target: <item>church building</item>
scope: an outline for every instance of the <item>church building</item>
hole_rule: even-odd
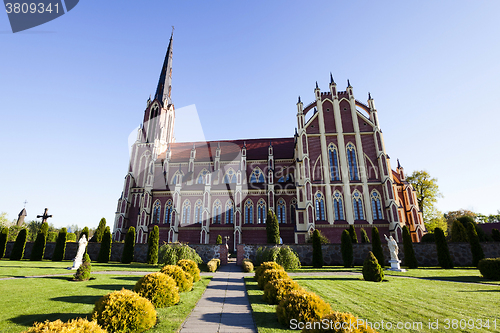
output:
[[[263,244],[267,241],[265,223],[267,211],[272,210],[277,216],[283,243],[305,243],[312,232],[318,228],[332,243],[340,243],[341,232],[353,224],[359,239],[363,227],[370,237],[372,227],[376,226],[381,234],[393,235],[397,241],[402,241],[402,226],[407,225],[415,243],[426,233],[414,188],[406,181],[404,171],[399,162],[396,171],[392,170],[389,157],[385,149],[383,137],[374,100],[369,94],[366,103],[355,99],[353,89],[348,80],[346,90],[339,90],[331,74],[328,90],[322,91],[317,84],[306,105],[298,98],[295,111],[289,109],[290,116],[296,115],[297,127],[293,136],[284,138],[211,141],[205,142],[175,142],[175,109],[171,99],[172,81],[172,40],[171,36],[154,98],[148,100],[142,124],[132,149],[128,171],[125,177],[123,191],[118,201],[113,234],[115,241],[123,240],[129,227],[136,227],[136,242],[145,243],[152,228],[157,225],[160,231],[160,242],[187,242],[193,244],[215,244],[218,235],[226,238],[232,250],[239,244]]]

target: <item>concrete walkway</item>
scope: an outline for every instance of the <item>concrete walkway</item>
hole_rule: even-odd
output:
[[[255,325],[250,304],[248,298],[243,277],[253,273],[243,273],[240,266],[236,266],[236,261],[230,261],[227,265],[221,266],[216,273],[210,273],[213,277],[201,298],[185,322],[184,322],[180,331],[182,333],[249,333],[256,333],[257,329]]]

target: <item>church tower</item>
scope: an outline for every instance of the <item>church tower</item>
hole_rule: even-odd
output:
[[[153,100],[148,99],[142,123],[138,130],[136,142],[132,145],[128,172],[125,178],[124,187],[115,215],[114,240],[123,240],[129,226],[135,226],[129,223],[132,214],[136,215],[131,220],[137,220],[136,231],[136,242],[141,243],[147,239],[147,232],[151,214],[152,193],[155,170],[155,163],[159,155],[167,151],[169,144],[175,142],[174,133],[175,109],[171,98],[172,80],[172,55],[173,31],[167,49],[156,90]],[[130,192],[134,187],[134,193]]]

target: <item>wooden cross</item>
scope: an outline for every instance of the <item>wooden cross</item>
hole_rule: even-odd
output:
[[[42,223],[47,222],[48,217],[49,218],[52,218],[52,215],[48,215],[47,212],[48,212],[48,208],[45,208],[44,213],[43,215],[37,215],[37,218],[42,218]]]

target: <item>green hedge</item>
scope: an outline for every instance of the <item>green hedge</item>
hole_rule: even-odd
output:
[[[45,250],[47,236],[48,234],[48,222],[43,222],[39,232],[38,233],[35,241],[33,245],[32,251],[30,256],[30,260],[33,261],[41,261],[43,258]]]
[[[11,253],[10,260],[20,260],[23,258],[27,236],[27,231],[24,227],[23,229],[21,229],[17,236]]]
[[[348,268],[349,267],[353,267],[353,251],[352,240],[349,232],[346,228],[342,233],[341,240],[341,250],[343,262],[344,267]]]
[[[370,243],[370,241],[364,228],[361,228],[361,243]]]
[[[65,228],[61,228],[61,230],[60,230],[57,238],[53,256],[52,257],[52,261],[62,261],[64,258],[66,245],[67,235],[67,229]]]
[[[276,215],[272,210],[268,210],[266,219],[266,223],[267,243],[270,244],[279,244],[280,242],[280,238],[279,225],[278,220]]]
[[[477,234],[475,225],[472,221],[467,224],[467,231],[470,245],[473,259],[473,265],[477,267],[479,263],[480,260],[484,259],[484,253],[480,244],[478,234]]]
[[[148,237],[148,243],[147,262],[148,264],[152,264],[156,265],[158,262],[158,257],[159,235],[159,229],[157,225],[155,225],[150,233]]]
[[[442,268],[449,269],[454,267],[453,262],[450,255],[448,246],[444,233],[442,229],[438,227],[434,229],[435,240],[439,264]]]
[[[1,230],[0,237],[0,258],[3,258],[5,254],[6,248],[7,243],[8,239],[9,228],[5,227]]]
[[[452,225],[451,232],[451,236],[450,241],[453,242],[467,242],[468,240],[467,236],[467,232],[464,226],[459,220],[455,220]]]
[[[132,262],[133,260],[134,255],[135,239],[135,228],[133,227],[129,227],[125,238],[125,242],[121,260],[122,263],[128,264]]]
[[[322,251],[321,240],[319,230],[316,229],[313,233],[312,239],[313,253],[313,259],[312,264],[313,262],[313,267],[318,268],[324,267],[323,266],[323,255]]]
[[[378,229],[377,227],[373,227],[372,230],[372,251],[381,267],[384,267],[385,263],[384,255],[383,253],[381,241]]]
[[[104,233],[102,237],[102,240],[100,248],[98,255],[97,262],[101,263],[105,263],[109,262],[111,251],[112,238],[110,230],[110,226],[106,227]]]
[[[403,242],[404,248],[405,264],[408,268],[413,269],[418,268],[418,262],[415,255],[411,238],[408,227],[405,225],[403,228]]]
[[[478,266],[479,269],[484,278],[495,280],[500,280],[500,258],[496,258],[494,259],[488,258],[490,259],[483,259],[479,261]]]

